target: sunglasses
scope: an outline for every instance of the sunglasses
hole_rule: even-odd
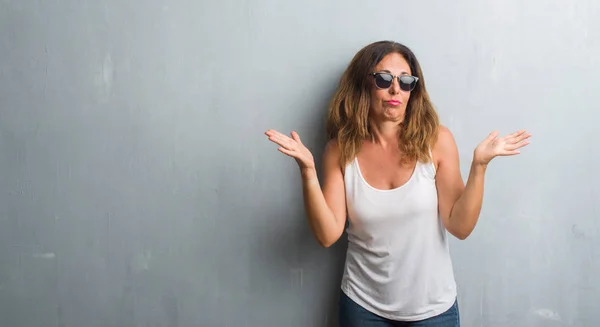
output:
[[[395,76],[390,73],[378,72],[374,72],[370,74],[374,77],[377,88],[383,89],[387,89],[392,85],[394,78],[397,78],[399,83],[400,88],[404,91],[412,91],[415,87],[418,81],[418,77],[407,75],[403,75]]]

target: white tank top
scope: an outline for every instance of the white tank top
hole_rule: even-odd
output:
[[[347,296],[367,310],[385,318],[401,321],[414,321],[429,318],[445,312],[453,305],[457,295],[452,263],[449,252],[447,234],[438,213],[438,200],[435,182],[435,167],[432,162],[426,163],[418,162],[410,179],[402,186],[389,190],[377,189],[369,185],[363,177],[356,157],[345,169],[345,183],[349,225],[347,229],[348,239],[348,248],[341,288]]]

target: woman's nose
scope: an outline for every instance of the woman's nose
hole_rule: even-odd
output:
[[[392,81],[392,83],[389,89],[389,92],[392,94],[398,94],[400,91],[399,81],[398,78],[394,78]]]

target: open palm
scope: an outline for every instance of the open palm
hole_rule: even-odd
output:
[[[312,154],[302,142],[299,136],[295,131],[291,132],[291,138],[275,130],[269,130],[264,134],[267,135],[270,141],[279,145],[279,151],[295,159],[298,164],[300,169],[314,169],[315,167],[314,159]]]
[[[499,133],[496,131],[493,132],[475,148],[474,161],[479,164],[486,165],[494,158],[498,156],[512,156],[520,153],[519,149],[529,144],[528,140],[532,135],[524,130],[518,131],[499,138],[497,137]]]

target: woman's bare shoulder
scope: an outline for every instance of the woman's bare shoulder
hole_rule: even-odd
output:
[[[433,155],[436,166],[442,160],[450,154],[456,151],[456,143],[453,135],[449,128],[441,124],[438,129],[438,133],[437,137],[436,142],[432,150]]]
[[[325,146],[324,153],[323,152],[324,157],[335,159],[339,159],[341,154],[339,146],[337,139],[333,138],[329,140],[328,140]]]

